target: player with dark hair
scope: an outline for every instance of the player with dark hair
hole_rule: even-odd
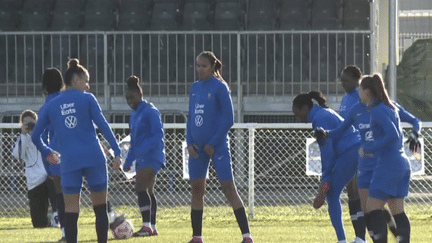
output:
[[[58,221],[59,221],[62,233],[62,238],[58,241],[66,241],[65,237],[64,226],[64,211],[65,213],[63,195],[61,185],[61,181],[60,164],[55,164],[49,163],[44,159],[50,181],[54,188],[55,194],[55,205],[58,216]],[[44,71],[42,79],[42,88],[44,96],[46,96],[45,100],[45,104],[40,108],[39,112],[42,113],[50,101],[59,95],[64,88],[64,84],[62,75],[60,71],[56,68],[49,68]],[[54,136],[54,132],[51,125],[49,125],[42,135],[43,142],[51,147],[56,151],[59,151],[58,144]]]
[[[31,219],[34,228],[42,228],[52,226],[53,222],[48,219],[49,197],[49,190],[46,170],[44,166],[41,154],[31,140],[31,134],[34,126],[38,118],[37,114],[31,110],[25,110],[20,114],[21,132],[13,150],[13,156],[21,162],[24,162],[25,168],[25,174],[27,185]]]
[[[189,155],[189,173],[192,189],[191,220],[193,232],[193,239],[188,243],[198,243],[203,242],[202,236],[203,201],[205,190],[205,184],[210,160],[211,158],[223,191],[225,195],[232,207],[243,237],[242,243],[248,243],[253,242],[249,228],[248,221],[243,203],[237,192],[233,177],[231,162],[231,157],[229,149],[228,134],[231,127],[234,123],[232,103],[228,86],[221,76],[220,71],[222,64],[212,51],[204,51],[197,56],[196,61],[196,68],[199,79],[193,83],[190,90],[189,103],[189,112],[187,122],[187,132],[186,136]]]
[[[390,101],[382,79],[380,75],[376,75],[364,77],[361,82],[359,92],[361,100],[367,107],[370,112],[370,128],[373,135],[373,141],[364,144],[360,151],[360,156],[372,156],[377,157],[377,164],[373,171],[372,177],[369,188],[366,206],[366,217],[368,230],[371,237],[376,243],[387,242],[387,228],[385,218],[383,212],[384,205],[388,203],[396,223],[398,234],[398,242],[403,243],[410,242],[410,222],[404,210],[404,198],[408,193],[411,172],[409,162],[404,152],[403,145],[403,132],[400,124],[400,120],[396,106]]]
[[[323,205],[327,197],[329,215],[333,226],[336,232],[337,238],[339,243],[346,243],[346,238],[342,220],[342,209],[340,201],[340,196],[343,189],[346,185],[353,177],[357,169],[358,161],[358,155],[357,150],[360,144],[360,138],[357,130],[352,126],[338,139],[329,139],[324,142],[318,141],[321,155],[322,171],[321,183],[318,194],[315,199],[313,206],[317,209]],[[292,109],[295,117],[303,122],[311,122],[314,130],[321,126],[327,129],[333,129],[339,126],[343,120],[336,112],[327,107],[325,98],[320,91],[312,91],[310,92],[297,95],[293,101]],[[318,105],[314,104],[312,100],[318,101]]]
[[[76,58],[68,61],[68,68],[64,76],[64,81],[67,89],[47,104],[47,108],[42,112],[33,132],[32,139],[43,155],[50,163],[60,163],[61,154],[61,182],[64,195],[65,209],[65,227],[66,239],[68,243],[77,243],[77,224],[79,212],[79,203],[83,179],[85,175],[91,194],[91,198],[96,218],[96,230],[99,243],[107,242],[108,234],[107,193],[107,183],[108,179],[106,159],[97,136],[94,124],[96,124],[108,141],[114,151],[115,156],[114,161],[120,160],[120,149],[94,95],[86,92],[89,88],[89,72],[83,67]],[[56,137],[59,151],[54,150],[46,145],[41,139],[41,135],[48,125],[51,125]]]
[[[143,92],[138,77],[132,75],[126,80],[127,86],[125,97],[128,104],[133,110],[130,117],[129,125],[131,136],[130,148],[122,169],[126,172],[130,170],[133,161],[136,161],[136,191],[138,198],[138,203],[141,213],[143,223],[141,229],[132,235],[136,237],[157,235],[156,222],[157,201],[153,191],[156,176],[159,170],[165,167],[166,163],[164,145],[164,134],[162,121],[160,112],[153,104],[146,101],[143,97]],[[114,169],[120,169],[120,160],[114,165]]]

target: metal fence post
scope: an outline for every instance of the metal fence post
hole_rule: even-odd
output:
[[[249,138],[249,167],[249,185],[248,189],[249,193],[248,194],[249,214],[249,218],[252,219],[254,214],[254,194],[255,190],[254,185],[254,148],[255,144],[254,143],[255,131],[255,127],[251,126],[248,126]]]

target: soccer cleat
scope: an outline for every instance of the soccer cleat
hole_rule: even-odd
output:
[[[67,237],[63,236],[57,241],[60,242],[67,242],[66,239],[66,238]]]
[[[201,237],[195,237],[195,236],[191,239],[192,240],[187,243],[203,243],[203,241]]]
[[[134,233],[133,232],[133,237],[138,237],[153,236],[153,232],[152,228],[146,226],[142,226],[140,230]]]
[[[366,240],[361,239],[360,237],[357,237],[354,239],[355,240],[349,243],[366,243]]]
[[[127,217],[127,215],[125,214],[121,214],[123,215],[116,216],[114,220],[109,224],[110,229],[113,230],[124,221]]]
[[[156,228],[152,228],[152,236],[154,236],[158,235],[158,232]]]
[[[241,243],[253,243],[253,239],[250,237],[244,237]]]

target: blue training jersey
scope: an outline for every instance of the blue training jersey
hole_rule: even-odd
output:
[[[132,111],[131,114],[129,124],[131,139],[131,144],[125,163],[130,166],[135,159],[147,159],[153,162],[157,162],[162,163],[164,167],[166,163],[164,147],[164,134],[163,125],[160,112],[153,104],[144,100],[138,105],[137,109]]]
[[[355,89],[349,93],[347,93],[343,96],[339,110],[339,114],[345,119],[347,116],[349,111],[354,105],[360,101],[359,93],[357,88]]]
[[[94,124],[96,124],[113,149],[116,156],[120,156],[120,149],[110,128],[94,95],[90,93],[80,91],[76,89],[70,89],[63,92],[57,97],[47,104],[46,108],[41,113],[33,132],[32,139],[45,159],[53,149],[45,144],[41,138],[42,132],[51,124],[58,142],[58,151],[61,156],[61,173],[82,169],[80,168],[96,166],[102,164],[106,164],[106,159],[97,136]]]
[[[331,172],[332,172],[335,165],[336,159],[343,153],[354,146],[358,146],[360,143],[360,137],[357,130],[352,127],[345,132],[340,138],[334,138],[336,139],[329,138],[324,144],[320,144],[320,149],[322,168],[322,177],[321,181],[324,182],[330,181]],[[333,129],[337,127],[342,123],[343,119],[342,117],[330,108],[326,108],[316,105],[315,104],[309,112],[308,119],[312,124],[314,130],[319,127],[323,128],[327,130]]]
[[[373,153],[379,160],[376,168],[390,170],[405,171],[410,170],[410,166],[403,149],[403,132],[400,123],[399,115],[397,109],[395,110],[390,107],[383,102],[381,102],[371,108],[370,113],[370,125],[374,140],[372,142],[366,143],[363,147],[365,153]]]
[[[58,146],[56,144],[54,136],[54,132],[51,125],[48,125],[46,129],[44,131],[41,136],[45,144],[46,144],[52,148],[56,151],[58,150]],[[45,98],[45,102],[44,105],[42,105],[39,111],[39,114],[43,113],[46,108],[48,103],[53,99],[57,97],[60,93],[61,92],[55,92],[50,94]],[[46,159],[46,157],[43,158],[44,165],[48,173],[48,166],[49,162]]]
[[[189,109],[187,123],[187,132],[186,137],[188,146],[189,145],[196,143],[200,148],[207,144],[213,147],[228,143],[228,133],[231,127],[234,123],[233,108],[229,90],[225,82],[213,76],[206,81],[198,80],[193,83],[190,90],[189,101]]]

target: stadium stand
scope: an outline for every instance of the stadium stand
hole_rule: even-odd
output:
[[[312,8],[312,12],[311,25],[312,29],[323,30],[341,29],[341,11],[342,9],[340,4],[338,1],[330,0],[320,0],[318,1],[313,1]]]
[[[245,5],[243,1],[239,1],[218,0],[215,4],[214,10],[213,27],[214,30],[240,30],[244,29],[245,21]]]
[[[54,6],[52,20],[50,26],[50,30],[57,31],[75,31],[79,30],[82,24],[83,20],[83,14],[84,0],[63,0],[61,1],[56,1]]]
[[[119,8],[119,19],[118,23],[117,30],[136,30],[134,31],[148,30],[150,22],[149,15],[150,17],[150,9],[151,5],[150,5],[149,1],[137,0],[128,0],[126,1],[121,1]]]
[[[311,8],[312,0],[281,0],[279,12],[279,23],[280,29],[285,30],[305,30],[310,28],[311,22],[310,24],[311,18]]]
[[[22,9],[22,0],[0,0],[0,6],[2,6],[0,10],[0,31],[11,31],[16,30],[19,24],[19,21],[21,17]]]
[[[271,0],[264,1],[258,0],[249,0],[248,8],[247,13],[247,30],[274,30],[276,26],[277,7],[275,1]]]
[[[153,6],[150,27],[151,30],[178,30],[180,26],[179,22],[180,16],[180,5],[179,1],[157,1],[153,3]]]
[[[351,30],[356,29],[361,30],[365,30],[369,29],[369,21],[370,9],[370,5],[368,1],[358,0],[345,0],[343,4],[343,14],[342,23],[343,29]]]
[[[210,17],[210,6],[208,1],[189,1],[184,4],[182,23],[182,30],[211,30]]]
[[[19,30],[24,31],[42,31],[47,30],[50,22],[51,14],[55,1],[56,0],[25,0],[23,3],[22,13],[22,17],[20,26]]]
[[[84,18],[84,23],[82,29],[83,30],[95,31],[96,30],[101,31],[105,31],[114,30],[116,26],[117,18],[118,4],[118,0],[87,0],[86,2]]]

